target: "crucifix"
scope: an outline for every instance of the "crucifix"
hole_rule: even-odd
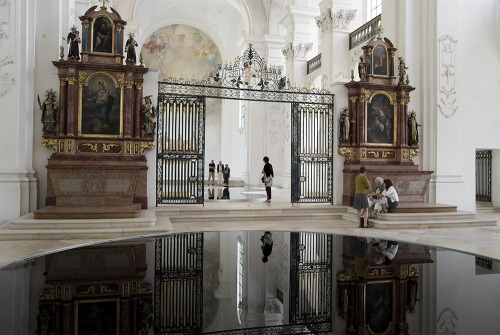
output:
[[[376,33],[378,34],[378,39],[381,39],[381,34],[383,33],[383,29],[382,26],[378,26],[376,29]]]

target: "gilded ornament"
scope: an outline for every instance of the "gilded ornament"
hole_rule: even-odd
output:
[[[49,287],[43,289],[39,294],[39,300],[54,300],[55,296],[55,289],[54,285],[49,285]]]
[[[350,96],[349,98],[351,102],[354,102],[352,103],[356,102],[357,99],[358,101],[359,97],[360,96]]]
[[[101,151],[105,152],[109,151],[111,148],[119,146],[118,144],[103,144],[103,150]]]
[[[98,145],[97,143],[91,144],[93,143],[83,143],[80,145],[84,146],[88,146],[90,149],[91,150],[97,153],[98,151]]]
[[[413,265],[410,265],[409,270],[409,276],[412,277],[419,277],[419,273],[418,269],[414,268]]]
[[[76,81],[76,78],[72,77],[71,77],[67,79],[69,85],[74,85]]]
[[[410,149],[410,154],[409,152],[410,157],[410,161],[411,160],[415,157],[419,155],[419,149]]]
[[[85,81],[86,78],[88,74],[86,71],[80,71],[79,74],[79,80],[81,81]]]
[[[379,152],[377,151],[367,151],[368,154],[372,154],[374,158],[379,158]]]
[[[350,160],[354,158],[353,151],[351,148],[342,147],[338,149],[339,154],[345,156],[345,158],[346,160]]]
[[[406,278],[407,277],[409,272],[408,267],[409,266],[404,266],[402,267],[401,268],[401,276],[402,278]]]
[[[153,292],[152,287],[152,285],[143,281],[139,281],[138,286],[138,294],[150,294]]]
[[[339,274],[338,276],[338,280],[343,282],[347,281],[351,281],[356,279],[356,276],[354,271],[353,268],[349,268],[344,272]]]
[[[126,88],[133,88],[134,82],[132,81],[125,81]]]
[[[55,139],[43,139],[41,143],[43,147],[48,148],[49,150],[49,148],[53,150],[53,153],[56,153],[57,151],[58,145],[58,141]]]
[[[66,79],[68,78],[60,78],[59,81],[60,81],[60,85],[62,86],[66,86],[68,80]]]
[[[118,291],[116,290],[108,288],[108,286],[104,285],[100,285],[100,293],[113,293]]]
[[[80,292],[81,295],[88,294],[95,294],[96,292],[96,286],[94,285],[92,285],[88,287],[87,290]]]

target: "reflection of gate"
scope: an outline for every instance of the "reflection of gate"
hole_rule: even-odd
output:
[[[160,94],[158,99],[159,103],[157,145],[158,154],[157,163],[157,203],[203,203],[204,193],[204,171],[203,167],[205,146],[205,99],[201,97],[184,97],[164,95]]]
[[[203,304],[203,233],[194,234],[179,234],[156,240],[155,274],[154,321],[154,334],[162,334],[180,333],[185,334],[200,334],[202,330]]]
[[[318,105],[298,103],[292,103],[292,138],[291,187],[291,203],[306,202],[333,202],[332,194],[333,136],[333,118],[332,105]]]
[[[491,202],[491,166],[492,154],[490,149],[485,151],[476,151],[476,201]]]
[[[290,265],[290,299],[289,316],[290,324],[307,324],[308,327],[317,332],[331,329],[332,310],[331,306],[332,288],[332,273],[333,243],[332,235],[328,234],[306,233],[291,233],[290,250],[291,250]]]

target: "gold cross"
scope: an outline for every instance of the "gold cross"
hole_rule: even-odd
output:
[[[381,25],[376,28],[376,32],[378,35],[378,39],[382,38],[381,37],[382,32],[383,34],[383,29]]]
[[[106,3],[110,2],[108,1],[110,0],[101,0],[102,4],[102,7],[106,7]]]

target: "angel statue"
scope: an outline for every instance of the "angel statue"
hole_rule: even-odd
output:
[[[405,83],[406,71],[409,68],[405,66],[404,58],[402,57],[398,57],[399,61],[400,62],[398,67],[399,73],[399,84],[403,84]]]
[[[42,103],[38,94],[38,100],[39,106],[42,111],[41,121],[43,124],[43,134],[56,134],[57,114],[57,107],[55,95],[56,92],[51,89],[46,91],[46,98]]]
[[[142,107],[142,112],[144,115],[143,124],[142,129],[143,127],[143,137],[155,136],[155,129],[156,125],[155,118],[156,117],[155,108],[151,100],[152,95],[147,95],[149,96],[144,97],[145,102],[143,106]]]

